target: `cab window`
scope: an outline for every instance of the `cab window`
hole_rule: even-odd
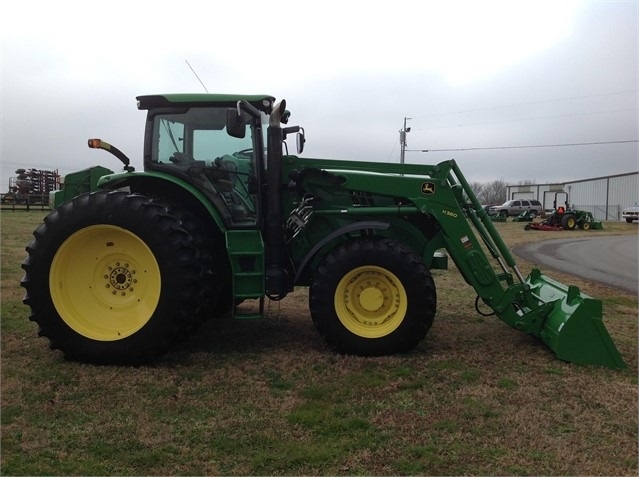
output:
[[[249,192],[249,185],[254,175],[254,145],[263,143],[253,138],[252,118],[246,117],[247,131],[244,138],[238,138],[228,135],[226,129],[226,107],[197,107],[181,112],[162,113],[155,115],[153,126],[153,139],[150,168],[167,171],[174,170],[176,174],[186,178],[207,196],[214,204],[229,226],[251,226],[257,222],[256,206],[256,196]]]

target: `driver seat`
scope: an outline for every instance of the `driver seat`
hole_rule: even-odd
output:
[[[237,179],[237,165],[234,161],[221,158],[216,158],[214,162],[214,167],[208,167],[205,169],[205,173],[210,180],[223,192],[229,192],[234,189]]]

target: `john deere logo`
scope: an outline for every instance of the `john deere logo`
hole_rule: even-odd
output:
[[[421,187],[421,191],[423,194],[430,195],[435,193],[435,184],[431,182],[424,182]]]

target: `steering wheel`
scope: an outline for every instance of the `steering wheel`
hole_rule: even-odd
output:
[[[253,154],[253,148],[247,148],[249,149],[244,149],[237,152],[236,154],[239,155],[247,156],[251,157]]]

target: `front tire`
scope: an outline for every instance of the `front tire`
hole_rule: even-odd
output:
[[[51,212],[34,232],[34,239],[27,247],[28,255],[21,267],[26,271],[21,283],[26,289],[24,303],[31,307],[30,319],[40,325],[39,335],[49,338],[51,348],[61,350],[68,359],[99,364],[140,364],[164,353],[177,341],[185,337],[195,324],[201,295],[202,270],[192,238],[167,206],[144,196],[118,192],[98,192],[80,195]]]
[[[430,272],[418,255],[400,242],[390,239],[361,239],[346,242],[331,252],[316,272],[309,296],[311,314],[315,325],[320,334],[331,347],[340,353],[366,356],[385,355],[408,352],[423,340],[432,324],[436,308],[436,297],[435,286]]]

